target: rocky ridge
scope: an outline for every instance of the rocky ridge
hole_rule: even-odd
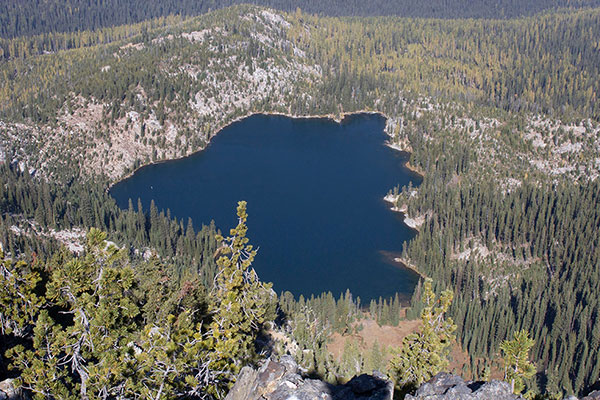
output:
[[[376,372],[372,375],[365,374],[355,377],[344,385],[332,385],[317,379],[311,379],[302,377],[297,365],[291,356],[284,356],[278,361],[269,358],[258,370],[245,366],[241,371],[235,384],[225,400],[311,400],[315,399],[326,400],[356,400],[360,399],[369,400],[393,400],[393,383],[383,374]]]
[[[344,385],[332,385],[321,380],[304,377],[292,356],[283,356],[277,361],[269,357],[258,369],[247,366],[242,369],[235,384],[224,400],[392,400],[394,396],[393,382],[384,374],[374,370],[372,375],[364,374],[354,377]],[[522,396],[512,394],[508,383],[500,381],[482,382],[465,381],[460,376],[442,372],[418,388],[414,395],[407,394],[404,400],[523,400]],[[30,398],[21,389],[15,386],[12,378],[0,382],[0,400],[27,400]],[[600,391],[594,391],[580,400],[600,400]],[[564,400],[579,400],[574,396],[569,396]]]
[[[394,396],[394,389],[393,382],[384,374],[374,370],[372,375],[364,374],[354,377],[344,385],[333,385],[319,380],[302,376],[300,369],[291,356],[283,356],[277,361],[273,358],[269,358],[257,369],[247,366],[242,369],[235,384],[227,396],[226,400],[385,400],[392,400]],[[466,381],[458,375],[443,372],[438,374],[429,381],[420,386],[413,395],[407,394],[405,400],[522,400],[523,396],[512,394],[509,383],[496,380],[485,382]],[[600,391],[595,391],[580,400],[600,400]],[[570,396],[564,400],[578,400],[575,396]]]
[[[442,372],[437,375],[420,387],[414,395],[406,395],[405,400],[419,400],[423,399],[434,400],[484,400],[488,399],[505,400],[522,399],[522,397],[512,394],[509,384],[505,382],[494,380],[490,382],[473,382],[469,381],[465,382],[460,376]]]

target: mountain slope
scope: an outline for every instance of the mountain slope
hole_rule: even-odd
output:
[[[69,32],[94,29],[138,22],[148,19],[172,15],[192,16],[237,4],[248,3],[275,8],[284,11],[295,11],[297,7],[309,13],[336,16],[360,16],[393,15],[408,17],[447,18],[509,18],[535,14],[543,11],[566,7],[579,8],[600,6],[599,0],[528,0],[524,1],[456,0],[449,1],[437,0],[424,3],[406,0],[395,0],[391,1],[377,0],[367,3],[355,0],[348,1],[336,0],[319,1],[309,0],[297,1],[281,0],[147,0],[5,0],[0,3],[0,37],[6,38],[55,32]]]

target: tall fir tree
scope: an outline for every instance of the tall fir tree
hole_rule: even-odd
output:
[[[217,263],[219,270],[217,274],[212,292],[213,303],[210,308],[212,319],[210,326],[210,346],[213,350],[214,358],[210,368],[230,372],[232,380],[243,364],[255,360],[255,341],[260,330],[267,317],[269,306],[275,296],[271,294],[271,283],[262,283],[252,266],[257,250],[250,244],[247,236],[247,222],[246,201],[239,201],[237,209],[238,225],[230,231],[230,236],[226,238],[219,235],[217,239],[220,245]]]
[[[524,387],[524,380],[531,378],[535,373],[535,364],[529,361],[529,353],[535,342],[534,340],[529,337],[529,333],[525,330],[515,332],[512,340],[507,340],[503,341],[500,347],[503,354],[504,366],[504,378],[510,383],[513,393],[520,393]]]
[[[456,328],[451,318],[446,318],[445,315],[453,299],[453,292],[449,290],[443,291],[438,299],[433,291],[431,279],[426,279],[423,286],[422,300],[424,307],[421,314],[422,326],[420,332],[408,335],[404,340],[398,354],[391,359],[389,369],[392,373],[398,386],[405,387],[412,385],[420,385],[448,366],[448,356]]]

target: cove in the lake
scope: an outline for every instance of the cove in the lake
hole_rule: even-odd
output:
[[[254,115],[226,127],[214,138],[206,149],[186,158],[143,167],[130,177],[111,187],[111,193],[121,208],[127,208],[129,198],[135,203],[139,197],[146,211],[153,198],[158,209],[170,209],[172,215],[185,220],[191,216],[196,227],[215,221],[216,225],[226,235],[237,222],[235,211],[238,200],[248,201],[248,236],[251,244],[260,249],[253,265],[263,281],[273,282],[276,292],[289,291],[296,295],[310,295],[330,291],[336,296],[348,289],[365,304],[371,299],[399,294],[404,298],[410,297],[419,275],[393,261],[393,255],[401,252],[403,244],[416,234],[402,222],[402,215],[391,211],[383,198],[394,185],[420,184],[420,177],[405,167],[408,155],[385,146],[384,117],[374,114],[359,114],[346,117],[340,124],[328,119],[296,119],[282,116]]]

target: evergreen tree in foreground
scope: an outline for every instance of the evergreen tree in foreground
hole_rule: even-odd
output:
[[[139,308],[129,293],[135,284],[133,272],[123,251],[105,242],[106,234],[92,228],[87,237],[87,248],[85,257],[74,258],[64,253],[55,256],[48,269],[51,275],[46,287],[45,297],[48,302],[45,308],[40,310],[34,323],[32,347],[27,349],[19,344],[6,353],[13,359],[13,367],[21,372],[19,382],[34,393],[34,398],[88,399],[118,397],[124,394],[125,387],[123,378],[132,367],[127,343],[134,335]]]
[[[262,283],[251,265],[257,252],[252,245],[248,244],[246,220],[247,220],[246,201],[239,201],[237,209],[238,225],[230,231],[230,237],[224,238],[220,235],[216,238],[220,245],[218,263],[219,270],[215,279],[212,296],[212,322],[209,329],[210,345],[214,354],[211,369],[229,371],[231,383],[241,367],[246,363],[254,361],[255,357],[254,344],[262,325],[266,320],[270,303],[275,300],[270,291],[272,285]]]
[[[399,352],[390,362],[390,371],[398,386],[403,387],[414,385],[419,385],[428,380],[448,366],[448,355],[456,328],[451,318],[446,318],[445,315],[453,299],[453,292],[449,290],[444,290],[438,300],[433,292],[431,279],[426,279],[423,288],[422,300],[424,308],[421,314],[422,326],[420,332],[408,335],[404,340]]]
[[[529,333],[525,330],[515,332],[513,340],[507,340],[503,341],[500,347],[503,355],[505,374],[505,378],[511,385],[511,389],[513,393],[520,393],[524,387],[524,380],[531,378],[535,373],[535,364],[529,361],[529,353],[535,342],[529,337]]]
[[[242,366],[256,360],[254,344],[262,325],[268,317],[271,300],[270,284],[262,284],[251,266],[256,252],[246,238],[246,202],[240,202],[238,209],[239,223],[228,238],[218,237],[221,245],[217,262],[219,268],[208,304],[204,304],[200,291],[193,282],[180,288],[169,287],[144,293],[149,284],[145,279],[154,280],[153,285],[162,286],[164,281],[155,281],[165,267],[154,259],[145,264],[132,265],[126,251],[106,242],[106,234],[94,228],[88,233],[85,254],[76,257],[64,250],[58,253],[42,269],[0,257],[0,349],[11,360],[10,368],[19,375],[17,383],[29,391],[35,399],[178,399],[216,399],[224,397]],[[147,276],[139,271],[160,271]],[[154,303],[149,303],[148,296],[157,297]]]

